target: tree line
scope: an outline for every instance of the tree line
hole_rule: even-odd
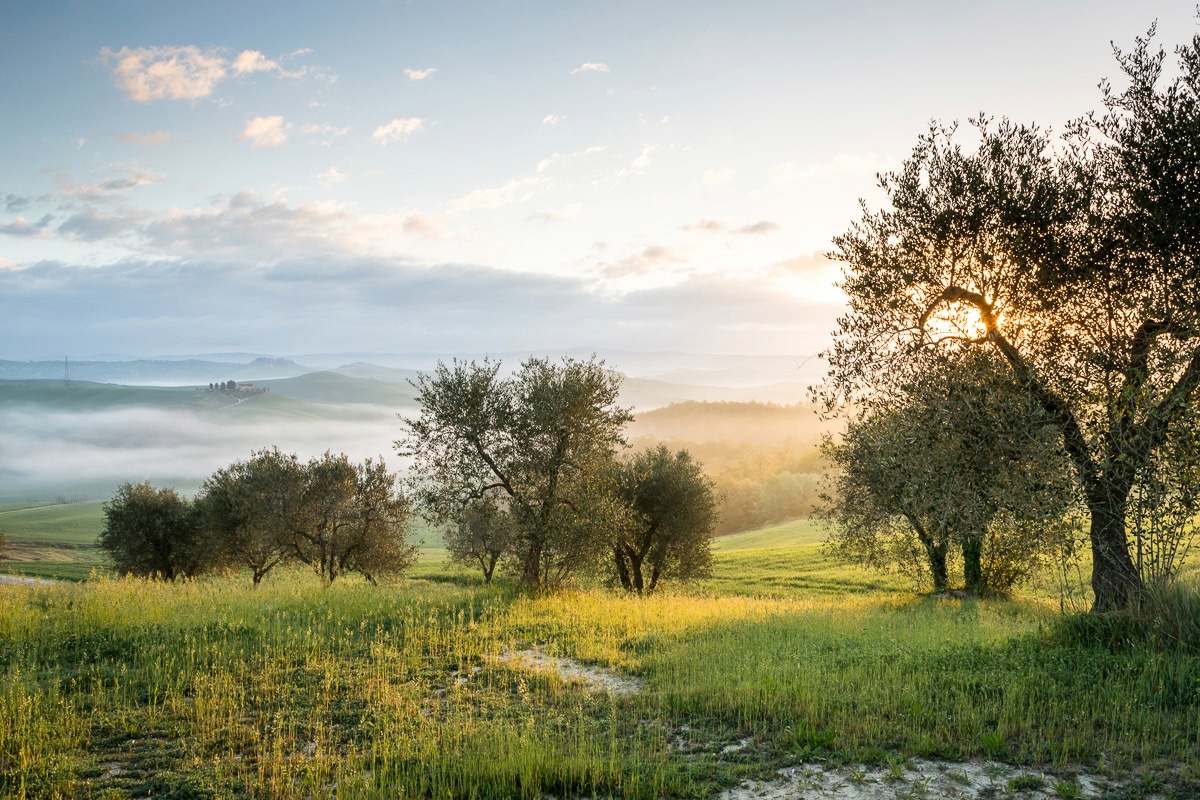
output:
[[[326,453],[305,463],[272,447],[218,471],[205,480],[196,498],[189,500],[170,488],[156,488],[147,483],[124,483],[104,506],[105,524],[98,541],[120,573],[174,580],[232,568],[249,569],[255,586],[273,569],[286,561],[307,565],[328,584],[347,572],[359,573],[374,584],[382,575],[399,573],[416,562],[417,546],[407,541],[410,505],[382,460],[353,463],[343,454]]]
[[[616,402],[621,377],[594,357],[586,361],[529,358],[511,377],[500,378],[498,361],[444,363],[417,381],[420,416],[404,422],[407,435],[395,444],[413,463],[403,482],[380,461],[350,462],[346,456],[327,453],[306,463],[276,449],[264,449],[211,475],[192,501],[171,490],[126,482],[105,506],[105,526],[98,542],[120,572],[173,580],[229,568],[248,569],[256,586],[273,568],[288,561],[308,565],[328,584],[346,572],[358,572],[374,583],[379,575],[400,573],[416,561],[417,546],[408,541],[410,520],[417,513],[443,531],[453,561],[479,567],[486,583],[500,569],[531,589],[553,588],[582,573],[607,569],[613,584],[639,594],[654,592],[665,580],[704,577],[711,567],[710,541],[719,518],[712,484],[688,452],[661,446],[625,455],[623,429],[632,416]]]

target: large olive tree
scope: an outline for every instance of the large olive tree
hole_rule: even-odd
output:
[[[421,412],[416,419],[406,420],[407,435],[396,444],[401,453],[413,457],[410,480],[414,498],[432,520],[447,523],[456,521],[466,505],[491,493],[503,494],[516,529],[507,549],[521,583],[533,588],[558,585],[594,562],[605,550],[613,523],[620,515],[611,491],[611,463],[615,450],[624,443],[622,428],[632,418],[628,410],[617,405],[620,376],[594,357],[589,360],[530,358],[510,377],[500,377],[498,361],[440,363],[432,374],[422,375],[416,384]]]
[[[1104,90],[1105,111],[1071,124],[1067,137],[1056,142],[1038,128],[975,119],[973,141],[965,146],[954,127],[932,127],[899,170],[880,177],[889,205],[870,212],[836,241],[832,256],[847,263],[843,285],[851,306],[835,333],[825,397],[833,405],[892,390],[923,365],[922,350],[987,347],[1004,359],[1016,380],[1056,426],[1089,510],[1095,609],[1125,608],[1142,588],[1127,534],[1127,506],[1138,475],[1181,429],[1195,429],[1200,381],[1200,77],[1200,36],[1178,50],[1180,72],[1169,81],[1162,77],[1164,54],[1151,49],[1149,36],[1128,53],[1116,52],[1127,87]]]

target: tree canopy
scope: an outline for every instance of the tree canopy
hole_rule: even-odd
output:
[[[1183,430],[1195,430],[1200,369],[1200,52],[1200,35],[1178,50],[1179,74],[1170,80],[1163,78],[1164,53],[1151,47],[1153,31],[1129,52],[1115,52],[1127,86],[1121,91],[1104,84],[1104,111],[1073,122],[1058,141],[1038,128],[980,117],[972,121],[973,146],[965,146],[957,127],[933,125],[900,168],[879,178],[889,204],[882,210],[870,211],[836,242],[831,256],[846,263],[843,286],[851,305],[835,333],[824,397],[831,407],[890,392],[926,367],[931,353],[986,347],[1003,359],[1018,385],[1045,411],[1070,459],[1089,512],[1096,610],[1126,607],[1143,586],[1130,552],[1126,521],[1129,499],[1138,475]]]
[[[413,458],[411,483],[415,500],[438,522],[455,522],[465,506],[494,492],[503,494],[516,529],[508,547],[522,583],[535,588],[557,585],[595,560],[607,542],[606,528],[618,517],[608,482],[614,450],[624,444],[623,427],[632,418],[628,410],[617,405],[620,376],[594,357],[588,360],[529,358],[512,376],[501,378],[497,361],[439,363],[435,371],[417,379],[419,417],[405,421],[407,436],[396,443],[399,450]]]
[[[156,489],[147,482],[121,484],[113,498],[103,505],[105,521],[97,543],[108,556],[119,573],[170,580],[197,575],[208,566],[198,535],[199,528],[194,506],[171,488]]]
[[[707,576],[711,573],[712,558],[710,543],[718,520],[717,499],[711,482],[686,450],[674,451],[662,444],[625,458],[618,468],[617,493],[628,513],[613,539],[613,559],[620,584],[627,590],[641,594],[654,592],[661,580],[671,577],[687,580]]]

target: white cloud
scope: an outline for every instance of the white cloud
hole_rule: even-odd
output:
[[[194,45],[179,47],[152,47],[134,48],[124,47],[115,52],[106,47],[101,49],[100,56],[105,62],[116,61],[112,72],[113,81],[132,101],[143,102],[160,99],[196,99],[209,96],[218,82],[226,76],[226,63],[216,50],[202,51]]]
[[[620,278],[646,274],[658,268],[670,264],[681,263],[685,260],[676,252],[666,247],[659,245],[650,245],[638,253],[614,262],[599,265],[595,270],[607,278]]]
[[[309,123],[299,127],[299,133],[304,136],[317,138],[322,146],[330,146],[333,142],[335,138],[347,135],[350,131],[350,127],[343,127],[339,128],[327,123],[315,124],[317,123]]]
[[[525,219],[529,222],[537,222],[547,224],[561,221],[575,217],[582,211],[582,205],[577,203],[568,203],[560,210],[550,209],[531,214]]]
[[[548,114],[542,119],[542,125],[555,126],[563,119],[553,114]]]
[[[135,167],[115,168],[120,175],[90,184],[79,185],[71,184],[65,180],[65,173],[59,175],[63,182],[60,193],[66,196],[76,197],[85,200],[99,200],[115,193],[142,186],[165,181],[166,175],[145,170]]]
[[[513,179],[498,187],[475,190],[452,202],[450,207],[456,211],[466,211],[484,209],[493,209],[523,202],[532,197],[537,187],[545,183],[545,179],[534,177],[528,177],[519,179]]]
[[[423,129],[424,125],[424,119],[415,118],[397,118],[386,124],[378,127],[372,134],[372,138],[384,146],[394,142],[403,142],[412,134]]]
[[[411,80],[416,81],[425,80],[434,74],[438,70],[434,68],[416,69],[410,68],[404,69],[404,74]]]
[[[587,62],[570,71],[572,75],[584,72],[610,72],[610,68],[606,63],[598,62]]]
[[[721,168],[717,169],[707,169],[703,174],[703,181],[705,185],[717,186],[729,184],[736,176],[736,170],[732,168]]]
[[[285,143],[292,125],[286,122],[281,115],[256,117],[249,121],[243,132],[239,135],[238,139],[249,141],[252,148],[271,148],[279,146]]]
[[[22,238],[40,237],[46,234],[48,226],[54,219],[53,215],[47,214],[36,222],[31,222],[22,216],[17,216],[13,222],[0,224],[0,235],[5,235]]]
[[[267,59],[260,51],[252,50],[245,50],[238,55],[231,64],[233,71],[238,74],[243,74],[268,71],[280,71],[281,67],[277,62]]]
[[[297,57],[303,55],[311,54],[313,52],[313,48],[301,48],[289,53],[290,57]]]
[[[725,229],[725,224],[717,220],[707,218],[703,218],[693,223],[685,224],[681,229],[687,232],[695,231],[708,232],[716,232]]]
[[[131,133],[117,137],[125,142],[141,146],[146,146],[164,144],[171,138],[172,134],[162,131],[158,131],[146,134]]]
[[[732,230],[731,233],[742,235],[765,235],[775,230],[778,230],[780,226],[776,223],[768,220],[763,220],[758,222],[741,226]]]
[[[317,174],[316,178],[321,185],[327,190],[332,188],[333,186],[346,180],[346,176],[335,166],[331,166],[327,171]]]
[[[657,149],[655,145],[644,145],[642,153],[631,162],[630,166],[635,170],[641,171],[647,168],[652,161],[652,153]]]
[[[872,153],[861,155],[837,153],[828,161],[801,165],[794,162],[782,162],[771,165],[768,169],[768,181],[776,185],[792,183],[809,179],[853,175],[871,175],[889,168],[895,162]]]

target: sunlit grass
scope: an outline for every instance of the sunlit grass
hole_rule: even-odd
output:
[[[173,585],[126,579],[31,589],[0,589],[0,792],[6,796],[326,796],[537,797],[542,794],[632,797],[703,796],[739,778],[818,755],[877,760],[887,754],[997,757],[1024,763],[1099,762],[1115,765],[1164,760],[1200,767],[1195,736],[1200,659],[1184,652],[1116,652],[1066,644],[1046,633],[1056,614],[1045,601],[934,600],[858,586],[837,594],[834,568],[828,566],[824,595],[668,594],[642,599],[596,590],[533,598],[475,584],[410,580],[374,587],[350,577],[327,589],[301,570],[279,573],[255,590],[240,576]],[[496,658],[526,648],[615,669],[645,682],[635,696],[608,696]],[[741,567],[757,566],[751,554],[813,555],[809,547],[738,551]],[[746,737],[753,747],[722,755],[721,746]],[[732,582],[731,553],[721,560]]]

